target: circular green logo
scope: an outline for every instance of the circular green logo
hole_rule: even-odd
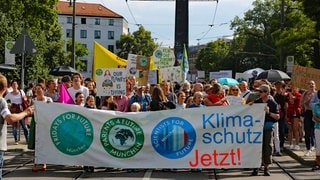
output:
[[[162,51],[161,50],[157,50],[155,53],[156,58],[162,58]]]
[[[67,112],[62,114],[55,118],[51,125],[50,132],[51,139],[54,144],[59,151],[65,154],[72,155],[78,155],[83,153],[89,148],[93,141],[94,133],[93,127],[90,121],[85,117],[80,114],[73,112]]]
[[[114,157],[119,158],[129,158],[137,154],[142,148],[144,144],[144,134],[142,128],[135,122],[129,119],[125,118],[113,118],[104,123],[101,130],[100,136],[100,140],[103,146],[107,153],[108,153]]]
[[[6,45],[7,49],[12,49],[14,45],[12,42],[8,42]]]
[[[140,60],[140,65],[144,67],[147,66],[148,61],[146,57],[142,57]]]
[[[102,69],[97,69],[96,71],[96,75],[101,76],[103,73]]]

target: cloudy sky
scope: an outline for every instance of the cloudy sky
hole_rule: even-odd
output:
[[[150,1],[128,0],[76,0],[76,2],[83,2],[90,3],[92,2],[101,4],[119,14],[127,20],[129,24],[130,31],[133,32],[138,29],[138,23],[144,26],[146,30],[151,31],[153,39],[155,37],[156,42],[165,47],[174,47],[175,10],[175,1],[164,1],[154,0]],[[243,13],[252,8],[252,2],[255,0],[221,0],[217,1],[189,1],[189,46],[200,44],[204,44],[208,42],[213,41],[224,36],[228,36],[232,35],[232,31],[230,29],[230,21],[236,16],[243,17]]]

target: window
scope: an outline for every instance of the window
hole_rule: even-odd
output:
[[[109,26],[114,26],[114,19],[109,19]]]
[[[95,25],[100,25],[100,20],[101,19],[97,18],[95,20]]]
[[[80,33],[80,38],[87,38],[87,30],[81,30]]]
[[[94,33],[94,38],[96,39],[100,39],[101,37],[101,31],[99,30],[95,30]]]
[[[109,51],[114,52],[114,45],[108,45],[108,49]]]
[[[81,24],[86,24],[86,18],[81,18]]]
[[[68,24],[72,24],[72,17],[67,17],[67,22]]]
[[[87,48],[87,44],[83,44],[82,43],[83,47]]]
[[[66,36],[67,38],[71,38],[72,36],[72,29],[66,29]]]
[[[108,31],[108,39],[114,39],[114,31]]]
[[[83,62],[84,66],[82,70],[80,71],[87,72],[88,70],[88,61],[86,60],[80,60],[82,64]]]

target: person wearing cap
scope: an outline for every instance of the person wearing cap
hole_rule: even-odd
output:
[[[267,104],[264,109],[265,113],[265,118],[263,130],[262,152],[262,162],[264,166],[264,176],[270,176],[269,165],[272,164],[272,155],[273,149],[272,145],[273,133],[273,124],[278,121],[280,117],[276,101],[275,101],[271,98],[269,98],[270,90],[270,86],[265,84],[262,84],[257,90],[259,93],[259,98],[252,103],[250,103],[251,105],[254,103],[265,103]],[[253,170],[252,175],[257,177],[258,173],[258,168],[257,168]]]

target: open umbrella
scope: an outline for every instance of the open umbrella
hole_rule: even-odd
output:
[[[218,78],[218,80],[217,80],[219,84],[224,85],[230,85],[230,86],[234,85],[238,85],[240,83],[235,79],[231,78],[227,78],[226,77],[222,78]]]
[[[78,71],[73,68],[69,66],[58,66],[60,67],[56,67],[49,72],[49,74],[56,76],[60,76],[71,75],[75,73],[79,73]]]
[[[274,82],[284,80],[291,80],[291,78],[284,72],[280,70],[277,70],[272,69],[264,71],[259,74],[258,73],[257,79],[266,79],[271,82]]]
[[[258,73],[256,74],[262,73],[260,72],[266,71],[264,69],[260,68],[252,68],[254,69],[249,69],[243,72],[245,74],[252,76],[252,74],[254,71]]]
[[[17,68],[11,66],[6,64],[0,64],[0,72],[6,72],[16,70]]]

